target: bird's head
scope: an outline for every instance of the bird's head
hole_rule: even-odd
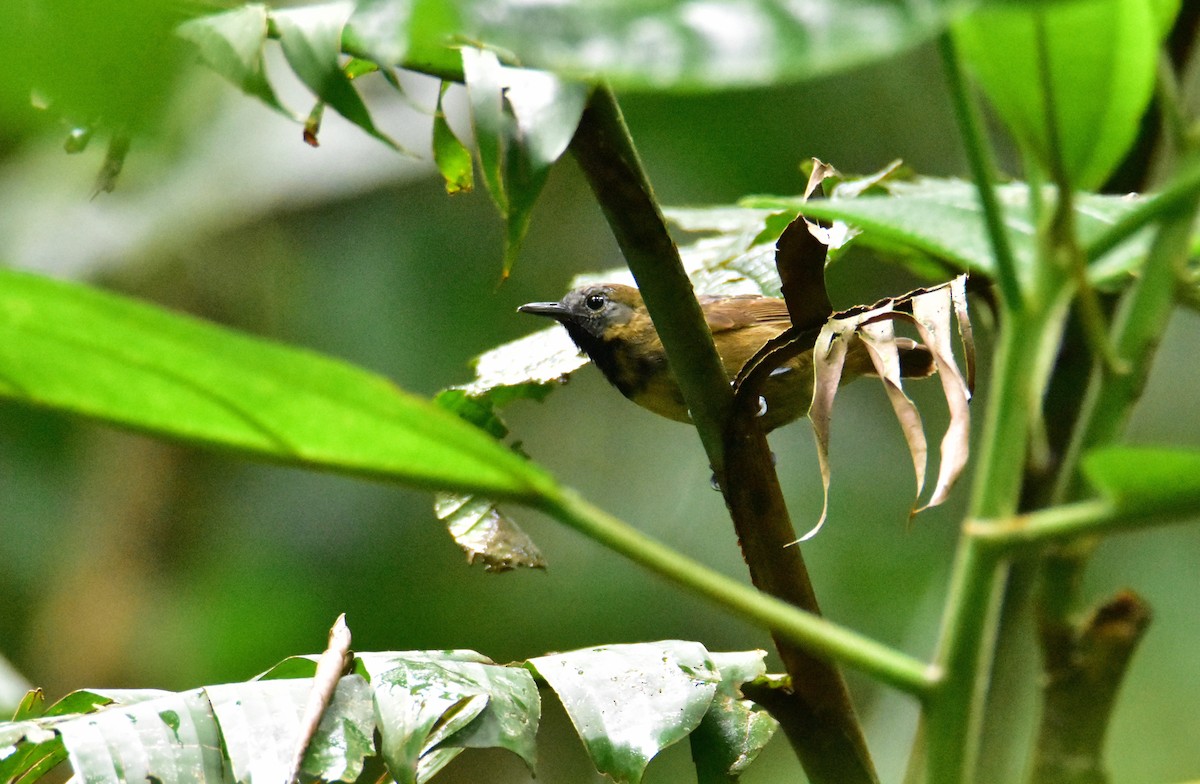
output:
[[[605,283],[588,285],[574,289],[566,294],[560,301],[531,303],[519,307],[517,311],[555,319],[563,325],[580,348],[591,354],[594,347],[620,334],[637,316],[646,314],[640,293],[634,288],[626,285]]]

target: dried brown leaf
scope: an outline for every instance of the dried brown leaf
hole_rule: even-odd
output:
[[[972,327],[969,317],[966,292],[967,276],[961,275],[951,280],[950,285],[957,326],[960,336],[966,370],[966,377],[968,397],[973,396],[975,388],[976,356]]]
[[[914,324],[922,341],[933,355],[949,410],[950,420],[940,445],[940,461],[938,478],[931,499],[916,512],[937,506],[944,502],[951,488],[965,467],[969,454],[969,436],[970,424],[969,407],[970,391],[953,357],[950,317],[954,304],[953,287],[948,284],[924,292],[909,299],[913,315],[898,314]]]
[[[353,660],[351,649],[351,635],[343,614],[339,615],[330,631],[327,647],[318,660],[312,686],[301,718],[300,729],[288,775],[285,784],[296,784],[305,755],[342,676],[348,672]]]
[[[862,323],[858,333],[881,380],[903,432],[912,459],[916,482],[916,490],[910,516],[914,514],[924,487],[924,482],[927,465],[928,449],[920,414],[916,406],[903,390],[901,376],[899,352],[893,323],[891,319]]]
[[[808,540],[820,530],[827,518],[831,475],[829,460],[829,448],[832,406],[840,381],[850,341],[857,339],[854,335],[854,324],[832,320],[821,330],[813,350],[814,360],[814,390],[809,416],[816,443],[823,488],[823,503],[821,515],[815,526],[792,544]]]
[[[776,265],[781,281],[781,292],[786,303],[792,324],[801,329],[820,326],[834,311],[826,289],[824,272],[827,253],[827,246],[811,233],[809,222],[801,216],[792,221],[780,236],[776,244]]]
[[[814,156],[811,160],[812,168],[806,188],[803,195],[803,201],[807,201],[811,194],[816,191],[826,179],[841,176],[837,169],[831,165],[823,162]]]

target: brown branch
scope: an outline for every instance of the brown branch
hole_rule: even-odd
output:
[[[632,271],[668,355],[670,363],[724,494],[755,587],[817,614],[819,609],[799,548],[784,546],[796,538],[764,437],[752,415],[745,414],[727,430],[733,407],[733,395],[692,289],[612,93],[605,87],[595,89],[570,148],[589,182]],[[849,784],[878,781],[844,682],[837,667],[776,636],[776,645],[796,688],[791,698],[779,701],[772,711],[782,724],[810,780],[816,784]]]
[[[1150,609],[1140,597],[1130,591],[1123,591],[1097,609],[1080,626],[1064,625],[1053,619],[1046,619],[1041,629],[1047,679],[1043,690],[1044,708],[1035,748],[1033,781],[1039,784],[1107,784],[1108,780],[1103,761],[1103,745],[1120,685],[1129,662],[1151,619]]]

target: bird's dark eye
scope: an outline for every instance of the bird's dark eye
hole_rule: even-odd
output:
[[[593,311],[598,311],[603,309],[607,300],[603,295],[597,294],[587,295],[584,301],[587,308]]]

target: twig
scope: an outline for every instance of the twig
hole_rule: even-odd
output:
[[[698,304],[611,90],[602,86],[595,89],[570,148],[593,189],[643,295],[713,469],[722,487],[755,587],[817,615],[820,610],[799,549],[783,547],[796,538],[764,439],[756,422],[749,418],[727,431],[734,398]],[[787,713],[777,714],[812,782],[875,782],[875,773],[845,684],[837,668],[777,633],[774,640],[797,687]]]

